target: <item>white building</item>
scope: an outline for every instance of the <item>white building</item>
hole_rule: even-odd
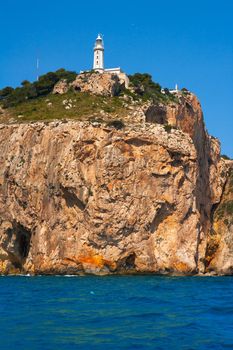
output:
[[[169,90],[171,94],[172,93],[178,93],[179,92],[178,85],[177,83],[175,86],[175,89],[171,89]]]
[[[115,68],[111,68],[105,69],[104,66],[104,46],[103,37],[99,33],[95,41],[94,50],[93,70],[97,71],[100,73],[102,73],[117,74],[121,80],[125,83],[125,87],[128,88],[129,84],[129,80],[126,74],[122,71],[120,67]]]
[[[169,92],[173,94],[177,94],[179,91],[177,83],[175,86],[175,89],[169,89]],[[166,94],[166,89],[162,88],[161,91],[161,93]]]

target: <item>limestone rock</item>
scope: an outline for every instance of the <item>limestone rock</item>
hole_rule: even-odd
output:
[[[218,140],[209,136],[205,129],[200,103],[193,94],[179,97],[180,101],[177,105],[153,106],[149,103],[143,106],[133,105],[132,112],[139,124],[130,123],[122,131],[96,123],[72,121],[43,123],[0,125],[0,269],[2,273],[76,274],[85,272],[98,274],[143,272],[181,274],[192,274],[212,271],[216,273],[232,273],[233,267],[232,234],[231,217],[219,218],[217,206],[226,208],[226,203],[232,200],[231,178],[227,179],[229,166],[220,156],[220,146]],[[75,80],[74,87],[97,93],[115,95],[119,82],[115,77],[103,74],[90,74],[87,86],[85,74]],[[167,129],[161,122],[176,127]],[[99,78],[98,89],[94,82]]]
[[[107,73],[89,72],[85,72],[87,73],[83,73],[79,74],[73,83],[71,83],[71,87],[73,87],[75,91],[87,92],[93,94],[105,96],[114,96],[118,95],[121,90],[122,86],[122,82],[118,76],[119,75]]]
[[[213,222],[213,226],[210,234],[208,238],[208,243],[206,253],[206,271],[215,273],[220,274],[233,274],[233,162],[227,162],[230,168],[228,177],[226,183],[224,187],[224,191],[219,204],[214,207]]]
[[[125,87],[127,89],[129,88],[129,84],[130,84],[128,76],[123,72],[122,72],[117,76],[119,76],[119,80],[120,80],[121,87]]]
[[[196,152],[191,140],[188,135],[178,132],[170,139],[162,126],[154,127],[153,133],[138,131],[110,131],[88,125],[81,126],[76,122],[45,124],[41,123],[29,125],[6,126],[1,133],[1,172],[0,176],[1,190],[0,211],[1,223],[0,227],[1,247],[14,267],[21,267],[27,272],[50,273],[128,271],[179,271],[189,273],[196,271],[196,227],[200,216],[195,208],[195,199],[193,195],[197,173]],[[14,138],[17,142],[11,142]]]
[[[55,85],[53,89],[53,94],[64,94],[68,92],[69,88],[69,83],[68,85],[67,80],[63,79],[65,80],[61,80],[56,84]]]

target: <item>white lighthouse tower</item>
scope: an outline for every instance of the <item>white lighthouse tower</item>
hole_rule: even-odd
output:
[[[94,56],[93,69],[100,72],[104,72],[104,45],[102,36],[99,33],[98,35],[95,42],[94,51]]]

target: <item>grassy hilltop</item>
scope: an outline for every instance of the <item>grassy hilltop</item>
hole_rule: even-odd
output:
[[[126,89],[120,92],[119,96],[109,97],[74,91],[71,87],[66,94],[58,95],[52,93],[55,84],[64,78],[69,83],[75,80],[77,73],[60,69],[55,72],[50,72],[40,77],[38,81],[31,83],[28,81],[23,81],[20,87],[15,88],[9,87],[0,90],[0,106],[2,109],[0,116],[1,120],[8,119],[14,119],[19,121],[31,121],[61,119],[81,119],[94,118],[100,121],[105,114],[108,114],[109,118],[119,118],[123,119],[129,113],[130,104],[133,100],[133,104],[140,105],[147,100],[151,100],[155,103],[161,102],[165,104],[172,102],[176,102],[176,98],[166,88],[164,93],[161,92],[161,86],[157,83],[153,82],[150,75],[137,73],[133,75],[129,76],[130,82],[130,90]],[[85,74],[92,74],[90,71]]]

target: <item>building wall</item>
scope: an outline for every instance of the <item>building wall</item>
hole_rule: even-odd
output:
[[[96,48],[94,51],[94,58],[93,69],[98,69],[103,70],[104,68],[104,50],[101,48]]]
[[[119,68],[113,68],[105,69],[105,72],[119,75],[121,72],[120,66]]]

